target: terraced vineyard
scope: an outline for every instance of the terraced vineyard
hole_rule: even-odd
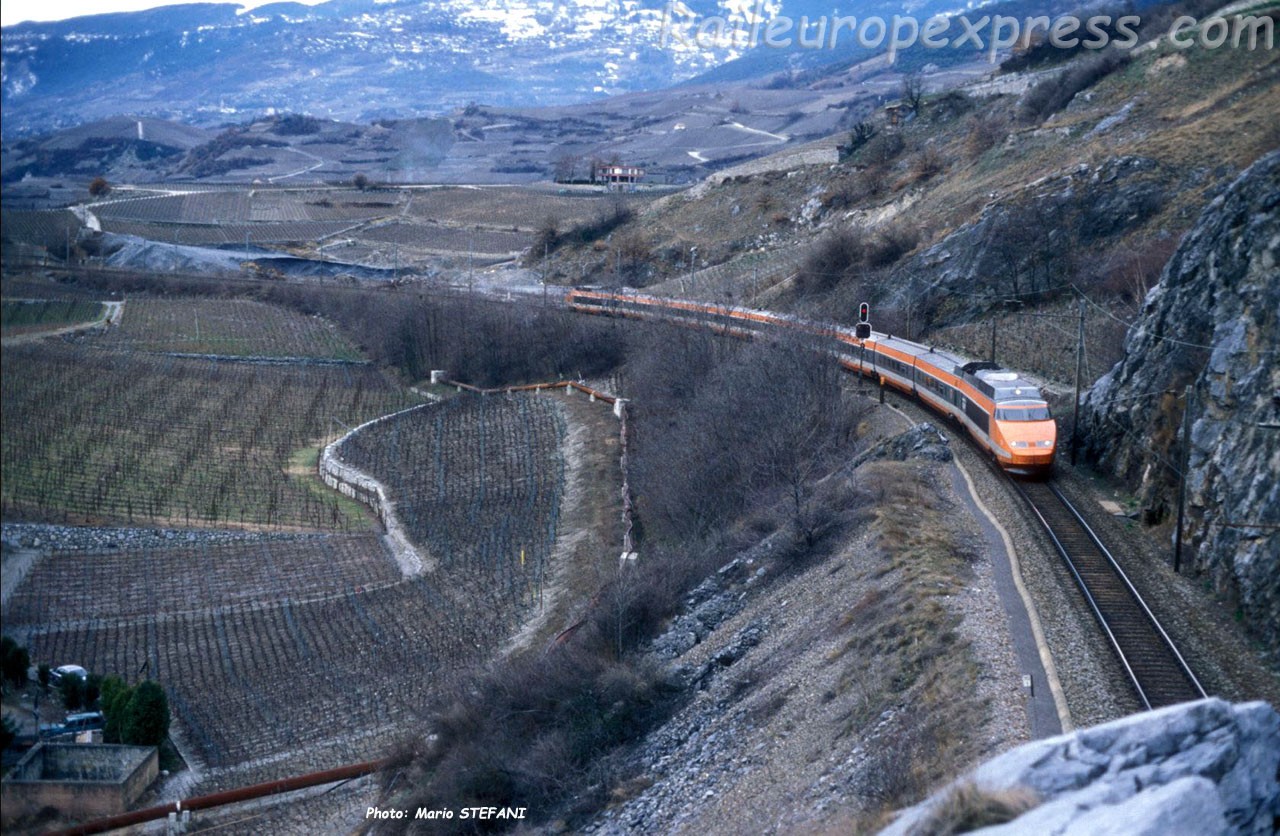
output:
[[[325,321],[250,300],[143,300],[130,301],[119,326],[92,340],[98,346],[146,351],[262,357],[303,357],[358,361],[361,355],[334,327]]]
[[[587,221],[612,208],[611,198],[596,192],[561,194],[509,187],[446,187],[415,191],[404,213],[413,217],[428,219],[449,218],[455,225],[513,228],[532,231],[547,218],[553,218],[565,226]],[[650,200],[644,196],[631,196],[627,201],[639,204]]]
[[[333,535],[220,546],[47,557],[34,568],[5,611],[4,631],[27,640],[34,658],[76,661],[94,671],[136,681],[147,676],[165,684],[183,738],[204,766],[229,770],[224,782],[215,778],[208,790],[378,755],[453,672],[479,662],[505,634],[506,618],[488,606],[477,606],[454,589],[447,575],[400,580],[377,535]],[[287,752],[289,766],[270,765]]]
[[[197,224],[152,223],[122,219],[105,219],[102,225],[105,232],[135,236],[165,243],[190,246],[255,245],[305,243],[324,239],[356,227],[360,222],[348,221],[307,221],[253,224],[249,223]]]
[[[180,358],[53,344],[6,349],[0,404],[4,480],[0,488],[5,518],[203,525],[241,524],[359,529],[369,525],[364,513],[315,481],[306,463],[322,438],[342,423],[355,424],[412,404],[417,399],[368,366],[269,365]]]
[[[4,631],[28,644],[34,659],[69,661],[134,682],[146,676],[166,684],[178,733],[205,773],[201,791],[212,791],[377,756],[416,722],[432,698],[459,673],[487,660],[527,611],[556,539],[564,481],[562,410],[554,397],[461,398],[368,427],[344,445],[349,461],[366,466],[390,486],[412,534],[438,562],[435,571],[404,580],[377,534],[283,534],[225,542],[196,541],[165,547],[54,554],[37,560],[4,609]]]
[[[480,254],[512,254],[524,249],[532,243],[532,235],[525,233],[488,229],[466,229],[429,224],[396,222],[364,230],[359,236],[362,240],[383,243],[393,243],[421,250],[432,250],[464,253],[473,251]]]
[[[544,395],[460,397],[430,409],[416,410],[372,426],[349,438],[337,449],[340,460],[373,476],[386,486],[409,536],[464,588],[492,602],[493,609],[514,615],[514,606],[535,596],[552,551],[559,521],[564,464],[558,450],[564,434],[564,419],[555,400]]]
[[[394,563],[386,558],[375,534],[311,534],[272,535],[237,542],[212,544],[197,534],[193,541],[162,548],[115,549],[86,556],[85,552],[72,552],[41,560],[31,569],[21,590],[6,606],[5,622],[34,625],[175,614],[255,603],[267,590],[286,590],[291,600],[304,601],[395,583],[401,579]]]

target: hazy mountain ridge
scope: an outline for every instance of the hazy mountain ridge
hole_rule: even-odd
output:
[[[907,12],[920,19],[949,10],[940,0],[929,0],[908,9],[884,0],[854,0],[837,9],[813,0],[743,2],[711,0],[688,2],[593,0],[491,0],[478,4],[460,0],[333,0],[314,7],[282,2],[247,11],[223,4],[187,4],[140,12],[92,16],[51,23],[24,23],[4,28],[2,85],[5,139],[35,135],[124,112],[211,126],[285,110],[356,122],[441,114],[473,102],[496,106],[542,106],[574,103],[619,93],[662,89],[732,64],[719,80],[742,80],[868,53],[853,44],[853,33],[846,30],[835,48],[777,49],[761,45],[765,23],[782,15],[799,25],[841,15],[890,17]]]
[[[575,0],[565,3],[508,1],[478,5],[452,0],[416,3],[336,0],[312,8],[284,2],[239,14],[233,6],[206,4],[184,5],[146,12],[85,17],[57,23],[25,23],[5,29],[3,53],[3,100],[6,137],[34,133],[127,111],[208,124],[285,109],[326,117],[358,120],[439,113],[474,99],[489,104],[557,104],[615,92],[664,86],[733,56],[729,49],[662,50],[663,3],[618,4],[607,0]]]

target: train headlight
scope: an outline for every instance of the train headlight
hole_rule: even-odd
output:
[[[1043,440],[1038,442],[1038,445],[1045,448],[1052,447],[1054,443],[1053,440]]]
[[[1025,448],[1029,446],[1029,443],[1026,441],[1013,441],[1013,447],[1018,448]]]

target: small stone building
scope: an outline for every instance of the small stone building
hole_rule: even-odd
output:
[[[75,818],[105,817],[126,811],[158,776],[158,751],[155,747],[91,744],[40,743],[31,749],[3,780],[1,804],[5,821],[52,807]]]
[[[645,171],[637,166],[610,164],[602,167],[599,171],[598,177],[604,182],[608,191],[635,192],[638,183],[645,175]]]

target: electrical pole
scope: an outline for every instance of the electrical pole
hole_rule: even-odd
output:
[[[995,363],[996,357],[997,320],[995,316],[995,309],[993,304],[993,311],[991,324],[990,347],[990,362]]]
[[[1177,521],[1175,533],[1174,556],[1173,566],[1175,573],[1180,573],[1184,519],[1185,515],[1186,485],[1188,476],[1190,445],[1191,423],[1190,419],[1193,393],[1193,385],[1186,385],[1184,393],[1184,411],[1182,421],[1182,443],[1179,480]]]
[[[1072,433],[1070,447],[1070,463],[1075,466],[1077,458],[1079,414],[1081,395],[1081,384],[1083,360],[1085,312],[1084,297],[1079,298],[1078,339],[1076,357],[1075,382],[1075,394],[1073,412]]]

